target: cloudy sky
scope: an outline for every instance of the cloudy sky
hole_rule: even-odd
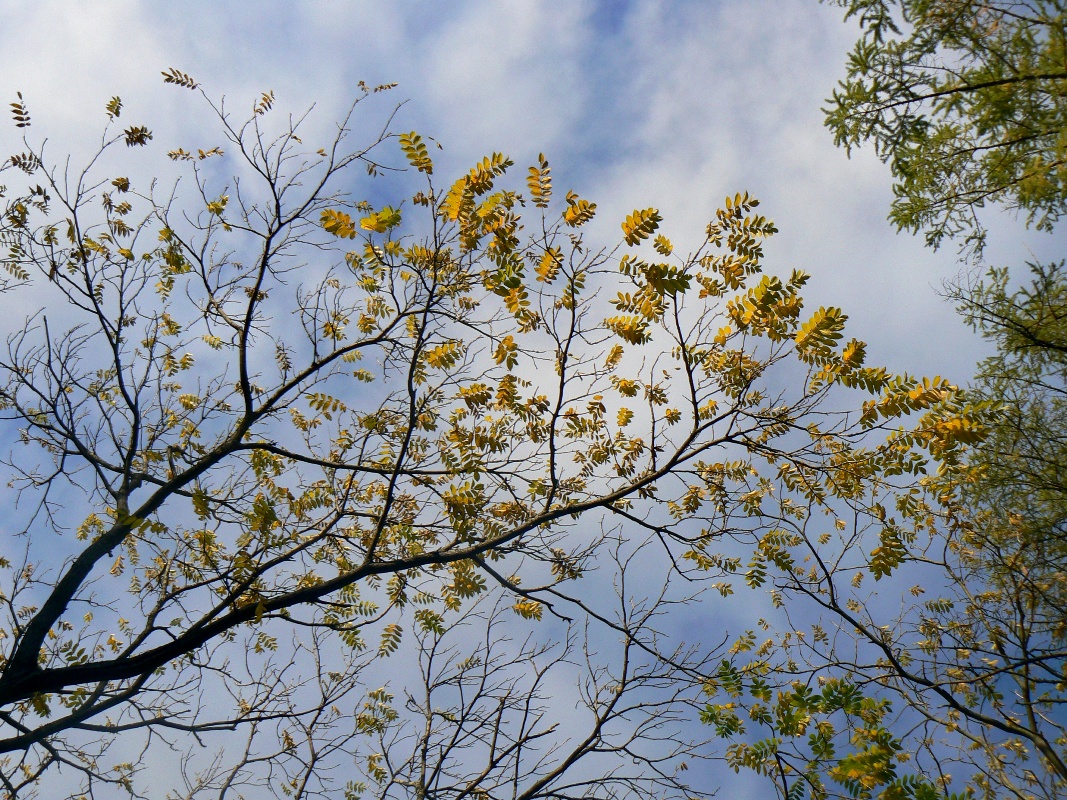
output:
[[[768,249],[767,267],[783,273],[797,266],[814,274],[808,304],[843,306],[853,320],[851,333],[869,341],[871,358],[895,369],[966,379],[981,348],[937,294],[942,281],[960,272],[952,246],[932,254],[914,237],[896,234],[884,220],[890,196],[888,170],[866,151],[850,158],[833,146],[818,107],[840,77],[855,28],[842,22],[839,10],[810,0],[634,2],[370,2],[245,3],[25,2],[2,0],[0,42],[5,54],[0,79],[6,97],[22,90],[33,113],[35,129],[51,136],[55,147],[77,150],[97,136],[103,103],[121,94],[129,116],[150,123],[161,151],[195,134],[198,121],[186,96],[162,88],[159,70],[173,66],[194,75],[211,95],[243,108],[263,90],[274,89],[281,108],[296,112],[316,102],[315,124],[329,125],[354,97],[356,81],[399,83],[392,97],[405,101],[396,128],[432,135],[446,147],[444,162],[457,168],[489,151],[504,151],[522,165],[543,150],[553,164],[557,187],[571,187],[599,203],[604,219],[617,219],[635,207],[658,206],[666,218],[665,232],[678,242],[697,235],[723,196],[745,189],[760,198],[781,232]],[[989,256],[999,263],[1019,263],[1032,255],[1052,256],[1050,241],[1006,219],[998,223]]]
[[[0,85],[5,106],[21,90],[33,115],[35,132],[49,136],[53,152],[86,152],[99,137],[104,104],[115,94],[125,101],[124,119],[147,124],[156,132],[153,148],[198,145],[201,123],[187,96],[162,84],[160,71],[173,66],[196,77],[210,94],[245,109],[263,91],[274,90],[279,108],[298,112],[316,103],[312,124],[327,129],[357,95],[356,82],[400,84],[391,96],[407,101],[398,112],[395,130],[418,130],[444,145],[438,171],[448,175],[488,152],[503,151],[523,166],[543,151],[552,163],[556,190],[571,188],[598,203],[603,219],[618,221],[633,208],[657,206],[665,216],[664,232],[677,242],[695,241],[725,195],[747,190],[764,201],[761,209],[781,230],[767,248],[766,269],[782,275],[797,267],[812,273],[808,305],[842,306],[851,317],[850,334],[869,341],[869,360],[897,370],[967,380],[983,348],[938,294],[941,283],[961,272],[953,246],[931,253],[918,238],[894,233],[885,219],[891,197],[888,169],[866,151],[846,157],[823,127],[820,107],[841,75],[856,28],[842,23],[839,9],[808,0],[549,1],[273,2],[63,2],[0,0]],[[1000,265],[1056,256],[1055,241],[1004,218],[993,219],[989,258]],[[8,153],[16,131],[4,124],[0,142]]]

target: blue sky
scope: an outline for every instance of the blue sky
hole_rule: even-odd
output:
[[[416,129],[443,144],[438,171],[446,175],[491,151],[504,151],[522,167],[543,151],[553,165],[556,190],[572,188],[599,204],[599,231],[617,238],[618,223],[631,209],[657,206],[665,218],[663,231],[679,245],[697,244],[705,223],[725,196],[747,190],[764,201],[761,209],[781,230],[767,248],[766,270],[783,275],[797,267],[812,274],[807,304],[843,307],[852,319],[849,334],[870,342],[869,360],[902,371],[967,380],[983,348],[937,291],[962,269],[952,245],[931,253],[918,238],[895,233],[885,219],[891,196],[888,169],[866,151],[848,158],[822,126],[821,104],[843,72],[845,57],[857,30],[841,21],[839,9],[808,0],[731,0],[727,2],[542,2],[511,0],[456,2],[261,2],[251,3],[23,2],[0,0],[0,80],[5,104],[22,91],[38,132],[48,135],[56,152],[89,152],[104,121],[103,106],[112,95],[123,96],[126,119],[152,127],[157,161],[173,146],[210,146],[203,133],[205,119],[188,96],[161,83],[160,71],[174,66],[200,80],[209,94],[244,109],[263,91],[274,90],[280,110],[298,112],[316,103],[312,126],[326,131],[356,95],[356,82],[400,84],[368,124],[380,119],[394,101],[407,101],[397,114],[396,131]],[[988,256],[994,263],[1017,265],[1030,257],[1053,258],[1056,241],[1003,217],[989,217],[992,233]],[[10,150],[13,127],[0,127],[0,144]]]
[[[635,207],[659,206],[666,219],[665,230],[677,243],[695,238],[724,196],[744,189],[756,195],[781,232],[768,248],[767,268],[784,273],[797,266],[813,274],[808,304],[842,306],[853,320],[851,333],[869,341],[871,358],[897,369],[966,379],[980,348],[935,290],[960,270],[952,245],[932,254],[914,237],[896,234],[884,219],[890,198],[888,170],[867,151],[846,158],[822,126],[819,107],[840,76],[855,29],[841,21],[839,10],[808,0],[735,0],[731,2],[277,3],[2,3],[0,86],[10,95],[22,90],[34,115],[35,128],[71,150],[95,139],[103,104],[116,93],[126,101],[126,119],[143,119],[154,129],[160,152],[199,134],[194,102],[160,84],[160,70],[173,66],[196,76],[210,94],[243,109],[261,90],[274,89],[280,108],[294,112],[316,102],[315,124],[328,126],[352,100],[356,81],[400,83],[391,97],[405,101],[396,126],[436,137],[445,148],[442,173],[497,149],[524,165],[543,150],[552,162],[558,187],[570,187],[599,203],[606,229]],[[1041,250],[1045,238],[1009,222],[993,239],[992,258],[1014,264]]]

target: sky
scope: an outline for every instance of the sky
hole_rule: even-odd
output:
[[[280,109],[296,112],[316,104],[312,124],[326,126],[342,114],[356,94],[355,83],[399,83],[390,98],[406,101],[394,121],[396,130],[416,129],[445,147],[437,162],[456,171],[490,151],[502,151],[523,165],[543,151],[552,163],[557,187],[567,186],[598,202],[603,220],[619,220],[634,208],[656,206],[665,216],[664,232],[676,242],[694,241],[724,196],[746,190],[763,200],[762,212],[776,221],[780,232],[767,249],[769,270],[784,273],[796,267],[813,274],[808,304],[841,306],[853,321],[850,333],[869,342],[871,361],[916,374],[941,374],[964,382],[983,349],[938,292],[963,269],[951,243],[934,254],[917,237],[896,233],[884,219],[891,198],[889,170],[867,150],[848,155],[834,146],[819,109],[843,72],[855,27],[842,21],[839,9],[808,0],[545,2],[337,2],[229,4],[208,3],[62,2],[27,3],[4,0],[0,4],[0,43],[6,56],[0,68],[0,85],[8,96],[22,90],[39,129],[73,153],[97,137],[104,103],[115,94],[124,98],[127,118],[147,118],[161,151],[198,134],[199,118],[185,97],[161,87],[160,71],[174,66],[199,80],[209,95],[242,109],[263,91],[274,90]],[[996,264],[1011,264],[1055,254],[1049,237],[990,213],[986,220],[994,229],[988,256]]]
[[[849,334],[868,341],[869,362],[913,374],[942,375],[964,383],[985,349],[938,292],[963,269],[951,244],[934,253],[919,238],[895,232],[885,219],[892,196],[888,169],[867,150],[846,155],[823,126],[820,107],[844,72],[845,57],[858,31],[841,20],[839,9],[810,0],[581,1],[471,0],[464,2],[242,2],[0,2],[0,88],[4,105],[22,91],[36,127],[59,152],[88,152],[104,121],[103,106],[114,95],[122,96],[130,121],[144,120],[155,132],[154,148],[201,146],[204,118],[178,90],[163,86],[160,71],[173,67],[193,75],[213,98],[225,97],[234,108],[249,108],[262,91],[274,90],[278,108],[297,113],[315,104],[311,125],[326,131],[358,94],[357,82],[399,84],[369,125],[400,100],[394,130],[415,130],[440,142],[439,173],[455,174],[489,151],[505,152],[522,167],[543,151],[551,162],[557,191],[569,188],[596,202],[607,232],[633,208],[658,207],[665,218],[662,231],[678,244],[697,244],[706,223],[725,196],[746,190],[762,200],[761,212],[775,220],[780,232],[766,247],[766,271],[782,275],[797,267],[813,275],[806,294],[810,306],[840,306],[851,316]],[[1056,256],[1057,242],[1003,215],[990,215],[989,261],[1001,266]],[[0,127],[4,153],[14,144],[12,126]]]
[[[73,152],[96,137],[104,103],[114,94],[123,97],[128,118],[147,118],[161,150],[197,133],[198,118],[180,93],[161,87],[160,70],[174,66],[200,80],[209,95],[243,108],[263,91],[274,90],[280,108],[297,112],[315,103],[314,124],[329,125],[356,95],[355,82],[400,84],[390,97],[406,101],[396,118],[396,130],[415,129],[443,144],[443,163],[455,170],[490,151],[502,151],[523,165],[543,151],[552,163],[557,187],[567,186],[598,202],[603,220],[619,220],[635,207],[658,206],[665,218],[664,232],[678,243],[694,239],[724,196],[746,190],[763,200],[762,210],[781,230],[767,249],[769,270],[785,273],[797,267],[813,274],[808,303],[843,307],[853,320],[851,333],[869,342],[871,359],[894,369],[966,380],[982,348],[937,292],[962,269],[951,244],[933,254],[917,238],[895,232],[884,219],[891,198],[889,172],[868,150],[848,155],[834,146],[819,109],[842,73],[855,28],[841,21],[839,9],[808,0],[733,0],[729,2],[422,2],[388,3],[334,2],[248,4],[11,2],[0,2],[0,42],[7,57],[0,69],[0,84],[8,96],[22,90],[39,129]],[[992,240],[991,257],[1016,264],[1047,247],[1046,238],[1006,219]]]

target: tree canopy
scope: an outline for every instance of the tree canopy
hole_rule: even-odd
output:
[[[899,229],[925,232],[927,243],[937,246],[947,237],[962,236],[980,246],[983,234],[976,211],[987,203],[999,203],[1020,212],[1040,230],[1049,230],[1067,209],[1067,119],[1063,98],[1067,90],[1067,16],[1061,0],[833,0],[861,24],[862,35],[848,59],[847,77],[829,99],[825,118],[838,144],[850,149],[869,143],[892,168],[895,196],[889,218]]]
[[[1067,281],[1061,264],[1031,264],[1029,277],[1015,286],[1008,268],[991,268],[983,279],[966,278],[949,285],[949,294],[975,329],[995,346],[995,354],[981,364],[968,394],[975,408],[985,407],[984,435],[971,444],[965,457],[925,481],[929,506],[919,505],[930,537],[912,551],[917,596],[934,589],[939,596],[909,605],[892,619],[865,610],[833,610],[872,645],[874,657],[858,659],[853,673],[888,687],[914,716],[920,748],[932,746],[931,761],[942,774],[954,763],[978,796],[1062,797],[1067,781],[1065,697],[1064,596],[1067,554],[1064,543],[1064,324]],[[1064,86],[1065,10],[1061,2],[883,2],[876,0],[841,1],[849,17],[857,17],[864,32],[849,60],[848,76],[832,97],[826,119],[838,143],[850,148],[869,142],[893,170],[896,197],[889,217],[901,229],[924,232],[934,247],[948,237],[964,236],[980,255],[985,235],[976,211],[988,201],[1025,213],[1027,223],[1046,231],[1054,228],[1064,210]],[[945,744],[955,736],[959,746],[953,753]],[[832,610],[838,601],[817,599]]]
[[[866,364],[863,342],[842,339],[846,315],[833,306],[804,311],[805,273],[764,274],[761,243],[776,230],[746,193],[728,197],[686,256],[675,250],[656,208],[637,209],[622,221],[619,239],[598,245],[584,231],[598,207],[570,190],[560,197],[544,155],[513,182],[511,158],[493,152],[456,178],[439,182],[431,139],[390,128],[355,142],[358,117],[390,87],[366,87],[330,141],[310,142],[303,117],[275,118],[273,93],[264,93],[241,119],[210,101],[190,75],[170,69],[165,82],[204,95],[218,126],[201,141],[160,145],[147,125],[126,123],[120,98],[106,103],[102,145],[83,170],[48,156],[21,95],[12,107],[25,144],[2,165],[13,181],[4,191],[5,299],[29,315],[9,313],[0,383],[11,516],[1,563],[0,783],[10,796],[83,796],[117,784],[137,796],[159,794],[137,771],[162,751],[183,753],[167,791],[188,798],[256,791],[268,796],[485,797],[695,797],[685,762],[712,752],[679,727],[721,689],[729,632],[713,625],[695,642],[669,644],[662,615],[705,590],[722,599],[763,585],[770,570],[803,571],[788,548],[821,543],[823,532],[924,472],[932,459],[951,465],[980,424],[949,381],[898,376]],[[875,577],[890,573],[903,556],[890,528],[852,540]],[[565,723],[545,697],[567,675],[583,712]],[[185,170],[184,183],[129,178],[173,169]],[[207,759],[195,744],[230,731]],[[753,649],[745,632],[729,652]],[[165,152],[166,170],[142,169]],[[904,786],[890,768],[880,785]]]

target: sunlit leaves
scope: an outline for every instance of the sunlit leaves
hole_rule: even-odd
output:
[[[107,526],[101,518],[95,513],[91,513],[78,527],[76,531],[76,535],[79,540],[90,540],[94,539],[105,531]]]
[[[886,382],[887,386],[880,399],[864,401],[861,421],[866,425],[872,425],[879,418],[890,418],[928,409],[949,398],[956,392],[956,387],[946,379],[938,377],[919,380],[903,375]]]
[[[332,419],[332,415],[342,411],[347,410],[347,406],[342,400],[324,393],[318,392],[314,393],[310,393],[307,397],[309,405],[312,409],[320,413],[327,419]]]
[[[427,364],[436,369],[448,369],[455,366],[463,356],[465,349],[463,342],[452,340],[440,344],[426,351],[424,358]]]
[[[651,330],[647,321],[642,317],[631,315],[617,315],[604,320],[604,325],[617,336],[629,343],[635,345],[643,345],[651,340]]]
[[[320,217],[320,222],[324,230],[340,238],[355,238],[357,230],[350,215],[339,210],[333,209],[326,209],[321,212]]]
[[[666,308],[663,298],[643,293],[632,295],[628,293],[620,293],[611,302],[618,310],[624,312],[635,313],[647,321],[654,321],[661,318]]]
[[[538,620],[542,619],[543,609],[543,604],[536,600],[524,599],[519,599],[513,606],[513,610],[521,617],[525,619]]]
[[[501,340],[494,354],[494,359],[497,364],[505,364],[509,370],[514,369],[518,362],[518,346],[513,336],[509,334]]]
[[[344,645],[362,663],[437,641],[491,588],[511,595],[498,608],[513,626],[543,618],[551,592],[604,567],[605,541],[630,549],[630,531],[646,526],[670,563],[723,602],[750,589],[779,592],[792,580],[821,591],[810,548],[833,548],[826,513],[846,518],[865,560],[848,568],[877,578],[902,568],[914,543],[905,522],[879,521],[897,540],[851,520],[873,509],[868,493],[932,466],[931,460],[980,434],[981,417],[955,402],[953,387],[866,368],[863,343],[844,340],[844,315],[835,308],[802,315],[805,274],[763,275],[762,246],[775,229],[748,195],[734,195],[715,213],[695,254],[683,255],[659,230],[661,215],[652,207],[632,213],[608,243],[590,240],[595,204],[573,192],[554,197],[547,158],[522,175],[509,175],[510,159],[495,152],[440,188],[427,141],[414,132],[382,139],[400,152],[420,190],[413,203],[364,202],[315,190],[309,178],[353,162],[337,141],[287,160],[302,142],[283,119],[258,119],[274,103],[272,94],[257,102],[250,130],[282,125],[280,167],[249,171],[240,184],[206,181],[188,205],[161,206],[111,171],[99,178],[91,203],[65,205],[59,218],[27,199],[9,210],[4,235],[40,237],[18,254],[63,249],[56,289],[77,294],[80,325],[95,303],[117,312],[68,370],[104,358],[101,370],[40,371],[49,348],[13,350],[34,355],[12,387],[35,375],[47,390],[25,400],[26,438],[60,460],[94,459],[78,481],[104,475],[98,497],[114,504],[164,500],[138,520],[124,510],[80,511],[70,527],[89,543],[127,524],[92,591],[131,581],[137,610],[159,608],[160,633],[138,640],[136,626],[117,630],[135,651],[182,638],[208,612],[228,637],[246,631],[249,651],[287,656],[282,630],[291,620]],[[789,686],[773,670],[786,645],[749,630],[723,643],[732,660],[712,663],[707,690],[728,694],[704,716],[727,739],[771,724],[775,735],[732,750],[738,764],[764,764],[794,737],[813,736],[809,749],[829,759],[838,742],[817,717],[831,706],[816,686]],[[389,702],[382,693],[357,714],[358,729],[378,734],[391,730]],[[304,164],[285,192],[254,195],[251,182]],[[221,150],[173,150],[178,167],[208,178],[198,162]],[[916,425],[884,435],[878,423],[916,412]],[[877,393],[858,426],[852,388]],[[295,218],[274,219],[271,200],[283,195]],[[807,641],[826,646],[835,632],[815,627]],[[226,158],[261,157],[236,141]],[[924,500],[896,506],[918,519]],[[63,438],[90,437],[79,449]],[[14,166],[41,169],[27,156]]]
[[[737,193],[733,196],[727,196],[724,201],[724,207],[718,215],[721,220],[723,216],[732,216],[736,218],[759,205],[759,201],[755,198],[751,197],[747,191],[745,192]]]
[[[527,188],[536,207],[544,209],[548,207],[551,198],[552,186],[551,175],[549,165],[543,153],[538,156],[538,164],[530,167],[527,179]]]
[[[421,136],[413,131],[399,136],[399,144],[409,163],[418,171],[429,175],[433,174],[433,163],[429,156],[427,147]]]
[[[469,185],[469,178],[465,176],[456,181],[446,194],[440,206],[440,211],[445,218],[452,221],[457,221],[471,213],[474,205],[474,194]]]
[[[486,406],[491,400],[493,396],[492,388],[488,384],[484,383],[478,382],[460,388],[457,396],[464,401],[468,409],[474,410]]]
[[[484,158],[470,170],[468,174],[456,181],[448,191],[441,205],[441,212],[448,219],[456,221],[466,218],[474,211],[474,199],[487,193],[493,188],[494,180],[503,175],[514,162],[501,153],[494,153]]]
[[[847,317],[839,308],[820,308],[802,325],[794,337],[798,348],[801,353],[824,354],[832,350],[841,337]]]
[[[503,154],[495,152],[485,157],[471,169],[466,178],[467,187],[477,196],[483,195],[492,189],[494,180],[503,175],[514,162]]]
[[[862,366],[866,355],[866,347],[865,343],[854,339],[847,344],[842,353],[841,358],[843,363],[848,367],[854,369]]]
[[[557,247],[549,247],[544,252],[540,258],[536,270],[536,278],[538,282],[552,283],[558,275],[562,266],[562,251]]]
[[[207,208],[210,214],[221,217],[230,198],[226,195],[222,195],[217,199],[208,203]]]
[[[195,357],[190,353],[184,353],[179,357],[175,355],[174,351],[168,350],[162,354],[160,367],[163,374],[167,376],[172,376],[176,375],[180,372],[191,369],[195,362]]]
[[[879,534],[880,545],[872,550],[870,562],[870,572],[877,580],[887,576],[907,558],[907,548],[898,529],[892,525],[888,525],[881,530]]]
[[[656,231],[662,219],[657,209],[651,208],[643,210],[636,210],[623,221],[622,226],[625,242],[632,246],[649,237]]]
[[[360,220],[360,227],[371,232],[383,233],[394,227],[398,226],[401,221],[401,215],[400,210],[387,206],[379,211],[365,217]],[[335,222],[331,219],[331,225]],[[340,232],[337,235],[341,236]]]
[[[566,196],[567,207],[564,211],[563,217],[566,224],[572,227],[579,227],[592,219],[595,214],[596,204],[583,199],[573,192],[569,191]]]
[[[470,560],[462,560],[451,565],[451,582],[443,587],[443,598],[446,608],[457,609],[462,606],[462,601],[473,597],[485,591],[487,587],[485,577],[475,569],[475,565]]]

